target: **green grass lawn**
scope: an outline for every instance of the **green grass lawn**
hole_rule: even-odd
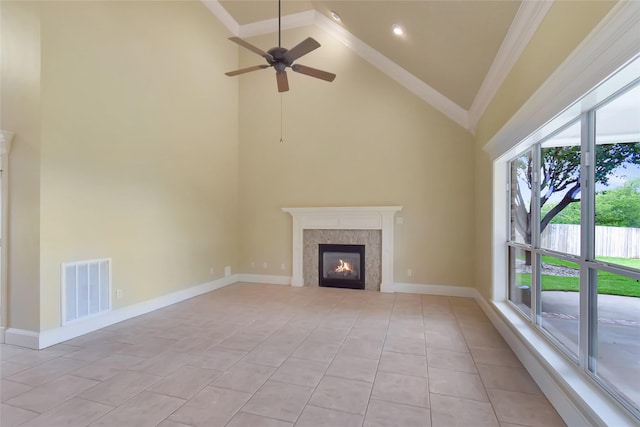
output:
[[[608,263],[616,264],[637,269],[640,269],[640,259],[636,258],[626,258],[604,257],[597,257],[596,260]]]
[[[602,271],[598,272],[598,293],[605,294],[636,297],[640,297],[640,282],[632,278],[622,276]],[[579,291],[579,277],[573,277],[553,276],[545,275],[542,278],[542,291]],[[608,262],[635,268],[640,269],[640,259],[630,259],[606,257],[599,257],[598,261]],[[577,264],[544,255],[541,262],[557,265],[565,266],[575,268]],[[517,274],[517,284],[531,285],[531,274]]]

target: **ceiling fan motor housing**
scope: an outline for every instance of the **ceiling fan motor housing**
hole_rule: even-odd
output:
[[[274,47],[267,51],[270,56],[266,57],[267,62],[272,66],[278,71],[284,71],[286,67],[290,67],[293,61],[287,58],[286,55],[288,49],[281,47]]]

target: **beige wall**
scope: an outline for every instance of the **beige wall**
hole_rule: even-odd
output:
[[[336,82],[328,83],[289,72],[291,91],[279,96],[271,69],[229,79],[222,72],[238,68],[238,46],[224,40],[230,34],[200,2],[2,2],[2,128],[17,132],[11,157],[9,285],[10,327],[38,331],[59,326],[60,263],[112,256],[114,289],[124,289],[124,299],[113,301],[116,309],[221,277],[226,264],[235,272],[291,275],[291,218],[279,209],[286,206],[403,205],[404,224],[395,226],[395,282],[477,287],[488,298],[491,287],[491,161],[482,148],[612,7],[610,2],[556,2],[481,120],[475,140],[469,133],[403,88],[316,27],[285,31],[282,44],[290,47],[310,35],[324,45],[299,62],[337,73]],[[240,48],[240,66],[259,64],[263,59]],[[276,44],[276,34],[250,39],[265,50]],[[279,143],[281,100],[283,107],[283,143]]]
[[[476,138],[475,181],[476,205],[476,287],[487,298],[491,297],[492,277],[492,194],[492,160],[482,148],[508,121],[583,40],[615,5],[615,1],[561,1],[554,3],[535,34],[507,77],[478,124]],[[513,146],[520,141],[513,141]]]
[[[282,95],[284,143],[280,143],[280,101],[272,68],[240,76],[240,153],[242,270],[252,273],[291,275],[291,216],[280,211],[281,207],[401,205],[404,224],[395,226],[395,281],[423,284],[473,286],[473,143],[470,134],[357,56],[349,49],[320,30],[311,27],[288,31],[283,34],[283,46],[291,47],[308,36],[316,38],[323,47],[300,59],[299,63],[337,73],[336,81],[330,83],[289,72],[290,91]],[[278,43],[275,34],[251,39],[252,43],[266,50]],[[250,52],[241,52],[241,66],[260,64],[263,59]],[[407,268],[413,270],[413,277],[406,276]]]
[[[17,182],[22,174],[34,180],[30,215],[37,218],[27,236],[35,236],[27,252],[40,261],[27,270],[11,259],[11,270],[26,270],[41,291],[12,305],[19,307],[36,307],[22,327],[15,321],[9,326],[44,330],[60,326],[60,263],[111,256],[114,289],[123,289],[123,299],[114,299],[114,309],[223,277],[225,266],[238,267],[237,215],[238,201],[238,82],[226,78],[222,72],[237,65],[237,48],[222,42],[229,34],[201,2],[45,2],[41,8],[41,80],[40,107],[41,145],[25,155],[28,168],[17,160],[26,149],[17,137],[12,158],[12,182]],[[24,229],[12,215],[11,232],[22,233]],[[21,283],[12,276],[10,293],[18,292]],[[11,198],[12,207],[21,203]],[[38,321],[38,297],[41,307]]]
[[[38,330],[40,314],[39,291],[39,256],[40,242],[39,238],[40,220],[39,200],[40,194],[41,118],[40,95],[40,13],[38,4],[29,2],[4,2],[0,3],[1,12],[2,90],[0,102],[2,106],[0,128],[15,132],[11,155],[10,183],[9,196],[11,200],[8,213],[9,231],[4,243],[10,250],[1,255],[8,257],[7,282],[12,284],[7,291],[8,301],[2,301],[3,309],[7,310],[8,326],[28,330]]]

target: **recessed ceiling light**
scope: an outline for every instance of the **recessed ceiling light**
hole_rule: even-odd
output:
[[[331,16],[336,22],[340,22],[341,20],[340,16],[334,11],[330,11]]]
[[[403,36],[405,33],[403,28],[399,25],[398,24],[394,24],[392,27],[392,29],[393,33],[397,36]]]

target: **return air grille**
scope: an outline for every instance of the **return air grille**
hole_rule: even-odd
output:
[[[62,264],[62,324],[93,316],[111,310],[111,259],[105,259],[93,260]]]

